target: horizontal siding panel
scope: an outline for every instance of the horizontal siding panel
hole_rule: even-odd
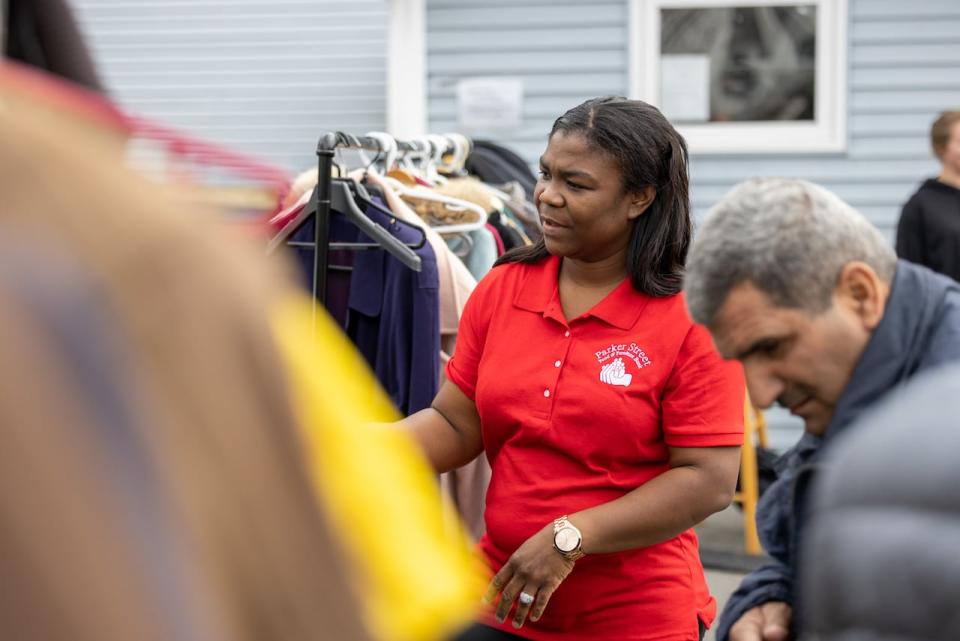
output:
[[[522,127],[518,130],[507,132],[512,140],[545,140],[555,118],[554,118],[534,120],[532,119],[525,120]],[[436,131],[457,131],[459,127],[456,119],[449,119],[431,118],[431,130]]]
[[[888,135],[871,137],[857,137],[852,139],[848,151],[848,157],[854,160],[873,158],[881,159],[912,158],[932,158],[927,136],[920,137],[913,135],[902,137],[895,137]]]
[[[569,109],[594,96],[590,94],[582,94],[578,96],[564,95],[542,96],[532,96],[525,99],[523,107],[523,114],[525,118],[544,118],[555,119]],[[455,120],[457,116],[457,101],[452,97],[436,97],[429,102],[430,115],[437,120]]]
[[[857,21],[900,19],[912,20],[921,17],[933,20],[953,18],[960,18],[960,3],[955,0],[915,0],[911,2],[900,0],[854,0],[851,5],[850,12],[852,20]]]
[[[916,67],[922,66],[928,69],[932,67],[944,67],[956,74],[958,62],[960,58],[960,44],[956,44],[956,38],[952,44],[890,44],[874,46],[855,46],[852,51],[851,61],[855,67],[866,68]]]
[[[433,8],[432,3],[428,2],[427,22],[431,31],[441,31],[447,29],[470,29],[474,28],[521,29],[534,27],[544,29],[574,25],[580,25],[585,27],[602,26],[619,26],[625,24],[627,17],[627,9],[626,2],[609,3],[581,3],[562,10],[552,10],[541,7],[516,6],[525,4],[519,0],[508,7],[461,8],[457,7]]]
[[[918,135],[922,137],[926,136],[931,123],[929,117],[922,114],[885,114],[883,115],[861,115],[853,119],[850,125],[850,131],[853,136],[872,135]]]
[[[427,0],[428,92],[429,128],[434,131],[459,131],[455,86],[460,80],[474,76],[517,77],[525,83],[522,125],[517,131],[463,131],[469,135],[496,140],[511,148],[533,166],[544,149],[548,133],[555,119],[569,108],[597,95],[625,95],[627,90],[627,0],[587,3],[528,0],[457,1]]]
[[[195,131],[202,131],[224,144],[233,145],[274,142],[278,144],[287,143],[306,146],[309,151],[322,133],[328,130],[353,130],[367,132],[375,129],[381,121],[370,119],[366,120],[359,117],[347,119],[341,116],[334,119],[322,120],[316,118],[317,125],[308,125],[301,123],[280,123],[276,121],[260,123],[254,132],[250,126],[220,125],[191,121],[175,122],[171,125]]]
[[[217,106],[212,101],[233,103],[233,109],[239,109],[244,102],[254,107],[261,106],[264,100],[277,107],[277,95],[289,94],[290,101],[305,100],[325,100],[328,96],[337,101],[350,100],[354,105],[367,104],[385,104],[381,99],[387,89],[386,84],[364,83],[346,84],[342,83],[314,84],[310,87],[304,87],[302,82],[295,80],[285,83],[275,82],[267,86],[243,83],[213,83],[205,85],[203,93],[188,91],[179,83],[163,83],[125,84],[123,98],[124,104],[147,102],[160,105],[173,104],[199,104]],[[343,111],[352,111],[349,107]]]
[[[75,0],[77,13],[110,91],[127,110],[220,144],[266,158],[294,170],[315,163],[314,151],[318,137],[326,130],[338,129],[358,133],[386,128],[386,64],[388,0],[337,2],[325,0],[144,0]]]
[[[185,89],[208,85],[214,88],[222,83],[228,85],[233,83],[266,91],[282,86],[295,88],[299,80],[301,86],[307,82],[306,78],[310,76],[317,77],[319,82],[345,82],[348,78],[355,84],[383,84],[385,80],[383,71],[376,69],[358,69],[352,73],[342,70],[333,72],[320,66],[312,69],[276,70],[251,71],[242,69],[230,70],[208,70],[200,68],[191,71],[173,72],[164,71],[148,72],[109,72],[104,74],[111,85],[143,85],[166,84],[171,87],[179,86]]]
[[[187,26],[203,24],[208,28],[227,29],[245,29],[262,25],[268,28],[295,25],[309,31],[309,25],[314,23],[320,25],[328,22],[346,25],[350,23],[359,24],[366,22],[375,23],[383,20],[384,13],[373,8],[366,10],[360,8],[331,15],[328,5],[305,5],[295,11],[275,11],[265,2],[246,11],[237,11],[234,6],[226,12],[223,7],[209,7],[202,5],[181,7],[182,11],[173,11],[138,3],[130,3],[128,10],[86,11],[82,14],[86,21],[93,21],[105,31],[138,30],[160,31],[173,30]]]
[[[186,56],[130,56],[111,64],[111,70],[116,74],[173,75],[184,73],[201,73],[205,74],[230,73],[236,74],[269,72],[284,73],[317,73],[323,76],[343,75],[368,70],[371,74],[383,76],[385,72],[385,56],[356,53],[328,54],[319,55],[277,54],[266,57],[260,55],[219,53],[215,54],[209,53]]]
[[[380,12],[384,9],[382,0],[351,0],[347,2],[340,0],[271,0],[267,3],[263,0],[137,0],[133,3],[128,0],[77,0],[74,4],[80,5],[84,15],[99,18],[106,17],[124,12],[146,17],[157,14],[189,15],[194,11],[204,11],[229,9],[236,12],[272,11],[284,13],[322,8],[324,15],[335,15],[354,12],[359,8]]]
[[[251,123],[264,127],[280,129],[304,127],[304,123],[312,122],[321,119],[336,119],[343,122],[346,127],[358,122],[358,126],[365,126],[370,123],[377,124],[385,121],[386,115],[383,110],[358,110],[346,117],[342,111],[305,110],[291,111],[278,106],[277,110],[267,111],[246,110],[233,113],[202,111],[184,111],[155,109],[153,113],[155,118],[159,118],[168,123],[189,123],[194,127],[203,127],[211,130],[242,129]]]
[[[615,73],[572,74],[559,71],[534,74],[503,72],[486,74],[492,76],[520,77],[524,82],[524,90],[527,97],[557,94],[559,90],[566,90],[573,94],[590,96],[605,95],[625,95],[627,80],[626,71]],[[461,77],[473,74],[456,74],[451,73],[432,75],[429,79],[429,93],[431,97],[448,97],[456,95],[456,86]]]
[[[960,107],[960,82],[954,90],[929,91],[882,91],[854,93],[851,97],[849,105],[852,113],[857,114],[884,113],[937,113],[951,106]]]
[[[352,32],[360,34],[363,40],[369,39],[369,34],[379,34],[385,40],[386,29],[363,26],[353,19],[329,20],[316,24],[321,33],[314,38],[312,30],[294,24],[279,22],[258,25],[255,21],[245,26],[226,27],[218,23],[183,23],[164,29],[159,29],[150,24],[129,25],[114,27],[103,27],[96,25],[98,41],[106,44],[135,42],[139,39],[147,39],[167,43],[167,35],[173,41],[183,41],[203,43],[228,42],[244,47],[262,40],[295,39],[309,35],[315,46],[322,46],[327,42],[340,42],[351,44],[346,34]],[[86,28],[92,22],[84,21],[80,24]]]
[[[267,48],[286,53],[337,50],[346,46],[374,50],[383,50],[381,43],[386,43],[387,33],[381,28],[358,28],[351,27],[328,27],[313,34],[305,34],[303,29],[286,27],[269,29],[252,28],[243,32],[216,28],[185,28],[164,32],[146,30],[136,31],[119,31],[101,34],[96,43],[96,48],[105,51],[133,50],[145,53],[156,50],[168,55],[170,50],[177,52],[186,44],[198,51],[202,51],[240,45],[245,48],[260,50]]]
[[[903,43],[930,44],[936,41],[954,43],[960,33],[960,15],[956,19],[938,20],[898,20],[887,22],[855,22],[851,25],[850,40],[854,45],[869,44],[899,44]]]
[[[915,179],[911,178],[896,183],[869,185],[821,181],[821,185],[837,194],[841,198],[855,208],[866,207],[888,207],[898,207],[909,198],[915,189],[916,183]],[[731,189],[739,180],[723,185],[705,185],[695,184],[691,191],[695,207],[700,208],[711,207]],[[751,176],[745,176],[740,180],[745,180]]]
[[[857,211],[861,212],[878,230],[881,234],[891,246],[895,244],[896,230],[896,222],[899,217],[899,208],[891,217],[885,208],[883,220],[873,218],[871,212],[877,209],[872,207],[856,207]],[[692,206],[691,210],[694,223],[694,234],[709,213],[711,207],[703,206]],[[801,422],[797,429],[799,434],[803,427]],[[770,421],[769,415],[767,416],[768,423]],[[776,443],[772,446],[776,449]],[[888,220],[893,222],[884,222]]]
[[[932,90],[945,87],[949,88],[956,87],[958,83],[958,73],[956,67],[950,68],[945,67],[929,68],[921,66],[906,68],[872,69],[854,68],[850,75],[850,88],[854,90],[883,90],[898,89]]]
[[[853,164],[844,158],[813,158],[809,159],[773,158],[760,161],[727,157],[718,160],[695,156],[691,163],[691,173],[698,185],[708,185],[729,184],[753,175],[779,176],[801,178],[817,182],[843,182],[849,184],[869,184],[879,181],[885,183],[912,179],[916,176],[927,174],[931,168],[929,160],[864,160]]]
[[[150,100],[158,117],[168,115],[177,115],[184,116],[209,114],[211,106],[217,105],[216,115],[225,118],[241,118],[248,115],[253,118],[271,116],[277,117],[308,116],[334,116],[347,112],[354,114],[384,114],[382,105],[370,104],[363,104],[362,99],[355,98],[339,100],[326,98],[301,98],[286,100],[282,103],[265,97],[258,100],[245,97],[228,99],[218,96],[212,96],[207,99],[206,103],[198,107],[197,101],[192,99],[166,100],[158,99]]]
[[[601,51],[582,51],[572,52],[561,50],[542,51],[537,55],[520,55],[513,53],[476,53],[449,55],[439,55],[431,58],[432,71],[438,74],[453,73],[472,75],[514,73],[530,73],[567,71],[578,72],[586,71],[607,72],[623,69],[626,63],[624,52],[619,50]]]
[[[599,44],[606,44],[611,50],[625,51],[626,43],[628,38],[626,25],[615,27],[586,27],[558,28],[547,30],[531,28],[505,31],[497,29],[487,30],[465,29],[429,33],[427,45],[428,51],[432,54],[501,50],[536,53],[560,46],[567,51],[594,48]]]
[[[465,9],[470,8],[472,9],[490,7],[514,7],[521,3],[516,0],[429,0],[428,9],[432,10],[437,9]],[[583,5],[583,0],[522,0],[522,5],[530,7],[545,7],[550,8]]]

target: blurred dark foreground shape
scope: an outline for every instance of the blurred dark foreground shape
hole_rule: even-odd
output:
[[[960,406],[960,367],[950,366],[919,377],[863,417],[836,443],[824,472],[816,487],[812,519],[804,547],[801,609],[810,638],[828,641],[932,641],[957,639],[960,621],[960,439],[957,417]]]

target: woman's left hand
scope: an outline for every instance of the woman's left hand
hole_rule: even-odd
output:
[[[571,572],[575,562],[562,556],[554,546],[553,523],[549,523],[519,547],[492,579],[485,596],[485,601],[491,604],[499,593],[500,599],[496,612],[496,619],[501,623],[507,618],[516,600],[517,606],[513,619],[513,628],[521,628],[529,614],[531,621],[537,621],[541,616],[554,591]],[[532,603],[525,603],[526,598],[520,598],[521,593],[535,598]]]

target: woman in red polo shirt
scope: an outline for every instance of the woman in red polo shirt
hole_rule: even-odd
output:
[[[447,380],[431,407],[404,420],[438,472],[457,468],[485,451],[493,470],[485,512],[487,532],[478,544],[494,574],[487,597],[495,606],[461,639],[675,640],[696,641],[715,617],[716,603],[708,591],[692,526],[730,503],[738,473],[744,387],[739,365],[721,361],[706,330],[690,321],[680,289],[691,229],[685,142],[658,110],[644,102],[601,97],[572,108],[555,122],[544,154],[535,195],[544,230],[543,242],[506,254],[472,294],[462,318],[456,351],[447,368]]]

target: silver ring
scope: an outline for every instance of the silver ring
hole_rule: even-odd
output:
[[[519,600],[520,604],[529,606],[534,603],[535,597],[530,594],[525,592],[521,592],[519,596]]]

